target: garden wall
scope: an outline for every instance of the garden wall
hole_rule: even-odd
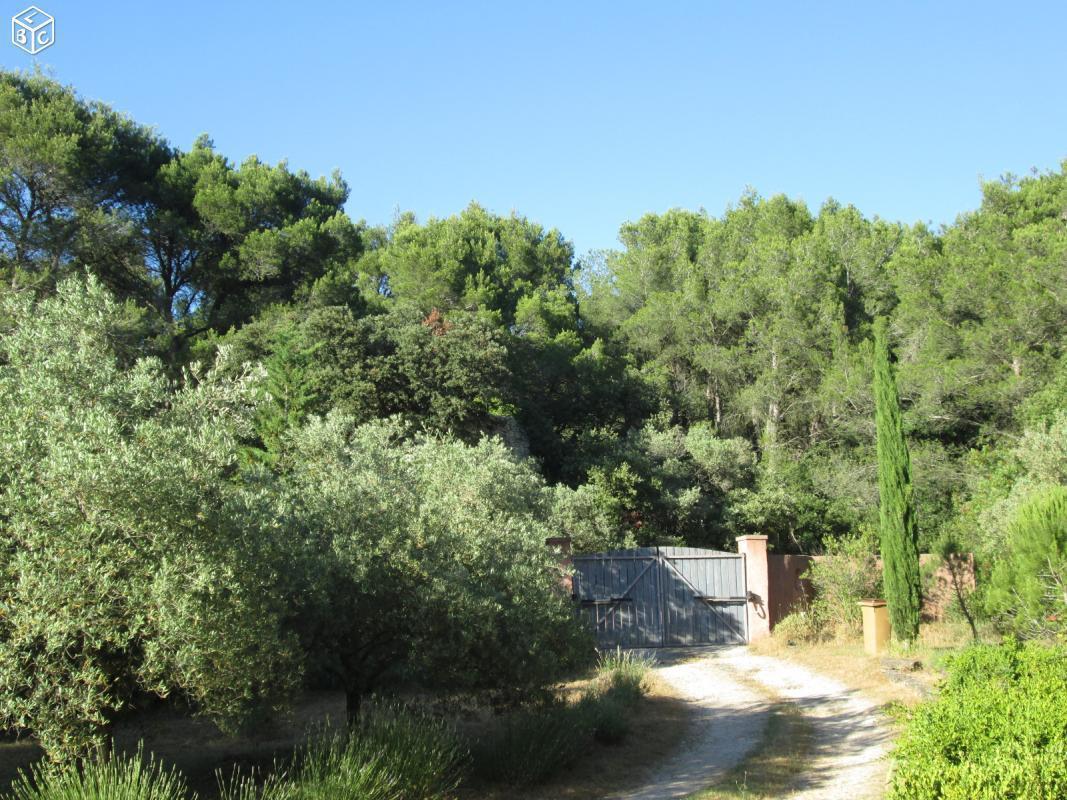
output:
[[[936,554],[920,554],[920,564],[923,569],[923,590],[922,617],[924,621],[942,621],[959,591],[965,596],[975,589],[976,575],[973,553],[957,554],[943,560]],[[768,588],[766,606],[770,628],[793,610],[802,607],[813,597],[813,588],[810,581],[803,577],[811,563],[823,557],[819,556],[768,554],[766,567]]]
[[[768,554],[768,606],[769,622],[771,629],[793,609],[804,606],[813,596],[813,588],[810,581],[803,576],[813,560],[813,556]]]

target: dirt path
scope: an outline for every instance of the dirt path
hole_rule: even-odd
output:
[[[814,732],[814,750],[803,774],[798,776],[797,790],[788,796],[797,800],[875,800],[883,796],[888,766],[884,757],[891,738],[874,705],[835,681],[784,660],[750,654],[745,647],[713,648],[694,660],[692,651],[658,651],[658,675],[692,703],[695,722],[691,736],[678,755],[658,767],[643,788],[615,796],[612,800],[667,800],[684,797],[712,785],[746,757],[761,741],[774,702],[794,702],[810,721]]]

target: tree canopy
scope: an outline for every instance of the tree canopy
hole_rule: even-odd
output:
[[[737,534],[766,533],[776,552],[819,552],[850,533],[876,531],[879,515],[873,332],[879,318],[893,331],[900,430],[909,453],[919,550],[952,539],[988,564],[1006,559],[1022,570],[1059,535],[1026,510],[1067,479],[1067,168],[985,183],[980,206],[939,229],[886,221],[831,199],[814,210],[798,200],[748,191],[720,215],[674,208],[621,224],[618,248],[577,256],[563,233],[514,212],[503,216],[474,203],[452,216],[422,220],[406,211],[382,227],[351,217],[347,182],[252,158],[233,163],[203,135],[182,150],[151,129],[38,74],[0,73],[0,727],[31,730],[58,753],[87,746],[105,721],[144,693],[179,694],[209,715],[237,720],[311,682],[343,686],[354,700],[383,681],[433,681],[515,695],[550,680],[582,654],[543,537],[567,532],[580,550],[667,543],[730,549]],[[241,660],[264,665],[255,675],[237,675]],[[1002,618],[1019,619],[1019,607],[997,607]],[[484,657],[517,648],[515,662]]]

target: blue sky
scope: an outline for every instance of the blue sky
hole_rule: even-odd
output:
[[[320,175],[339,167],[351,186],[350,215],[387,224],[397,208],[425,217],[454,214],[473,199],[502,214],[514,210],[566,234],[579,251],[614,246],[621,222],[678,205],[719,214],[749,186],[766,195],[783,192],[816,208],[829,196],[883,218],[942,223],[979,204],[981,178],[1057,168],[1067,154],[1067,3],[748,3],[744,2],[388,3],[103,2],[37,0],[57,21],[57,43],[36,58],[40,65],[86,97],[106,101],[186,148],[200,132],[210,133],[220,151],[238,162],[251,153]],[[34,59],[4,42],[0,67],[31,68]],[[8,17],[28,3],[5,0]]]

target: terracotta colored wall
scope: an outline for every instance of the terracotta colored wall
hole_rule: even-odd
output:
[[[812,556],[800,555],[788,555],[768,554],[769,595],[768,610],[771,628],[794,608],[804,605],[812,596],[811,582],[801,577],[807,570],[812,560]]]
[[[771,628],[790,611],[800,607],[814,596],[813,588],[808,580],[801,578],[811,563],[822,558],[817,556],[768,554],[767,558],[769,583],[767,606]],[[958,554],[940,565],[929,578],[924,578],[922,613],[923,621],[941,621],[955,598],[957,587],[966,595],[976,586],[974,554]],[[941,558],[934,554],[920,554],[920,564],[924,566]],[[879,570],[882,565],[878,559]]]

